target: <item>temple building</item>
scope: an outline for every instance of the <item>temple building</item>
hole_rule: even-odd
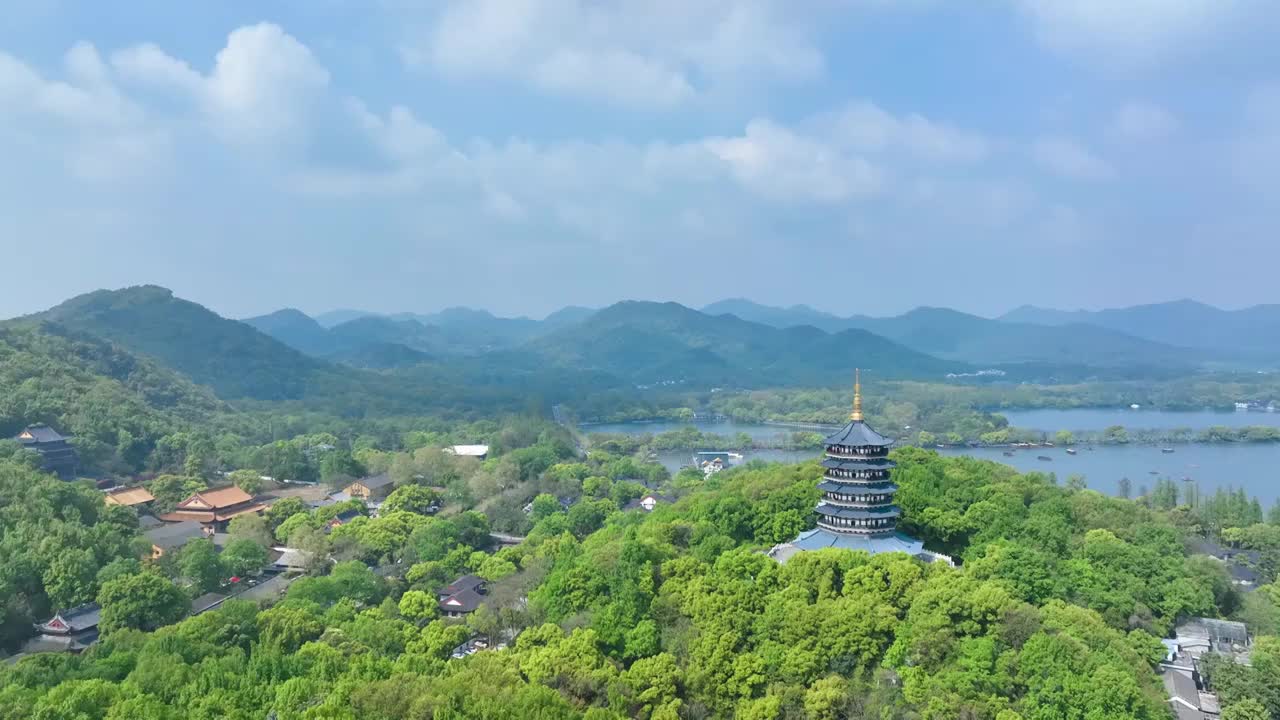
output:
[[[37,423],[27,427],[12,438],[24,448],[36,451],[40,455],[42,468],[64,480],[74,480],[78,470],[78,456],[73,446],[69,444],[67,437],[63,436],[51,427],[42,423]]]
[[[863,420],[859,372],[856,376],[853,409],[847,425],[824,439],[825,457],[821,464],[824,473],[818,485],[823,494],[815,509],[816,528],[801,533],[794,541],[774,547],[769,554],[782,562],[796,552],[832,547],[867,551],[871,553],[903,552],[912,555],[927,555],[930,560],[935,558],[924,550],[922,542],[896,531],[901,510],[894,502],[897,488],[892,479],[893,462],[887,456],[894,441],[875,431]]]
[[[257,501],[254,497],[234,485],[222,488],[198,492],[179,503],[174,511],[159,516],[160,520],[169,523],[192,521],[221,530],[225,528],[228,521],[239,515],[250,513],[257,513],[267,509],[268,505]]]

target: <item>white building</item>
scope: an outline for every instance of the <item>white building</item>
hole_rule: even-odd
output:
[[[482,460],[486,459],[490,449],[488,445],[454,445],[446,449],[446,452],[462,457],[473,457]]]

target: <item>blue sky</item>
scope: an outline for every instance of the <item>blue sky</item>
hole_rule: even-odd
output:
[[[31,312],[90,289],[154,282],[233,317],[285,307],[426,311],[459,304],[536,317],[566,304],[599,306],[625,298],[670,299],[694,305],[736,295],[774,304],[806,303],[839,313],[893,314],[920,305],[944,305],[992,316],[1022,303],[1091,308],[1191,297],[1228,307],[1274,301],[1280,218],[1280,50],[1280,6],[1259,0],[989,0],[975,4],[934,0],[500,0],[249,2],[22,3],[0,0],[0,249],[0,316]]]

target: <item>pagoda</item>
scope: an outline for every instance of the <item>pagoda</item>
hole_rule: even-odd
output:
[[[818,487],[823,494],[815,509],[816,528],[801,533],[794,541],[776,547],[769,553],[781,561],[798,551],[833,547],[867,551],[871,553],[902,552],[912,555],[924,553],[923,542],[896,531],[901,510],[895,503],[896,486],[891,477],[896,463],[888,458],[888,452],[894,441],[878,433],[863,420],[859,371],[855,371],[853,410],[846,425],[824,439],[825,457],[821,464],[824,473]]]

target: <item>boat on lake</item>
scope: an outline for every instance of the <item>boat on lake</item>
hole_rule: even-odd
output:
[[[1077,454],[1077,450],[1069,448],[1065,451],[1068,455],[1075,455]]]
[[[1038,460],[1043,461],[1051,461],[1052,459],[1051,457],[1042,455],[1037,457]]]
[[[1016,454],[1015,453],[1007,450],[1002,453],[1004,457],[1012,457]]]
[[[1174,448],[1169,447],[1161,448],[1161,452],[1165,454],[1171,454],[1175,452]]]

